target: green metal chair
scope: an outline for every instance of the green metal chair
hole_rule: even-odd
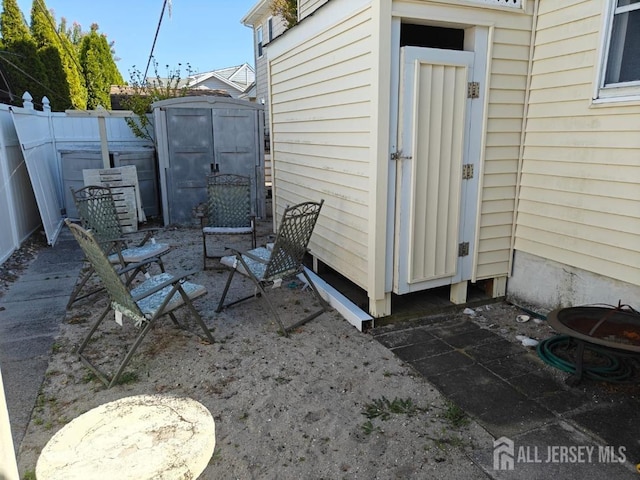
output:
[[[143,239],[135,246],[130,246],[122,230],[111,188],[104,186],[89,185],[78,190],[70,189],[83,227],[90,230],[107,255],[110,262],[118,265],[122,268],[130,264],[143,262],[152,258],[164,273],[164,265],[161,257],[170,251],[171,247],[167,244],[155,242],[154,235],[157,229],[148,229],[141,231],[144,235]],[[76,301],[87,297],[103,289],[97,288],[80,295],[87,283],[93,275],[93,269],[89,266],[80,278],[71,294],[66,308],[70,308]],[[149,264],[146,264],[134,272],[143,271],[146,275]]]
[[[165,272],[151,277],[132,288],[132,278],[125,275],[127,270],[138,268],[135,263],[117,272],[104,250],[92,233],[66,219],[65,222],[78,242],[84,253],[105,287],[109,296],[109,304],[92,327],[77,351],[81,360],[109,388],[117,382],[139,345],[159,317],[169,315],[176,326],[181,326],[173,312],[184,305],[188,308],[203,331],[208,341],[214,344],[214,339],[193,304],[193,300],[207,293],[205,287],[185,280],[193,272],[177,277]],[[110,377],[95,366],[83,352],[90,342],[93,335],[111,310],[115,313],[116,321],[121,322],[123,316],[133,321],[140,330],[138,335],[114,374]]]
[[[233,255],[222,257],[220,262],[231,269],[218,306],[216,312],[220,312],[225,308],[256,296],[250,295],[234,301],[224,304],[230,286],[235,273],[237,272],[250,278],[258,290],[258,295],[265,300],[267,307],[273,315],[278,324],[283,335],[288,336],[289,332],[315,318],[329,309],[328,305],[321,296],[304,267],[303,260],[324,200],[318,202],[306,202],[286,208],[283,215],[275,241],[272,248],[260,247],[244,252],[233,250]],[[276,309],[268,297],[264,287],[281,283],[283,279],[294,276],[302,274],[322,307],[292,325],[285,327]]]
[[[213,235],[251,235],[251,248],[256,248],[256,229],[255,216],[252,211],[251,192],[251,186],[250,177],[232,174],[212,174],[207,177],[207,202],[202,210],[197,213],[201,220],[203,247],[203,269],[207,269],[207,259],[217,258],[221,255],[212,255],[207,248],[207,237]]]

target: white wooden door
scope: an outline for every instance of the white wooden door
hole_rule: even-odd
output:
[[[402,47],[401,52],[400,91],[398,125],[398,152],[395,156],[397,165],[396,206],[394,258],[394,292],[400,294],[461,282],[471,278],[477,198],[469,192],[477,192],[477,178],[463,179],[463,170],[467,177],[471,169],[477,170],[480,136],[473,132],[481,127],[481,107],[475,106],[468,94],[469,84],[474,78],[474,52],[414,47]],[[469,187],[475,181],[475,187]]]

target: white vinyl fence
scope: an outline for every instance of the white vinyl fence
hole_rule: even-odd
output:
[[[43,227],[50,245],[54,245],[62,225],[65,195],[62,174],[62,162],[61,151],[78,150],[101,151],[107,160],[110,149],[153,147],[152,143],[135,137],[124,121],[132,113],[127,111],[108,111],[104,110],[84,111],[51,112],[48,99],[43,97],[43,111],[35,111],[30,94],[23,95],[23,108],[0,104],[0,226],[0,265],[38,228]]]

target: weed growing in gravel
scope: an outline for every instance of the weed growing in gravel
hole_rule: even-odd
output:
[[[465,426],[469,424],[470,420],[466,413],[462,409],[452,402],[447,401],[445,405],[445,409],[442,416],[452,427],[457,428]]]
[[[382,420],[386,420],[390,418],[391,414],[405,414],[409,416],[412,416],[425,410],[416,405],[411,398],[404,399],[396,398],[392,401],[390,401],[384,396],[378,399],[374,399],[372,403],[365,405],[364,409],[362,413],[369,419],[378,418]]]
[[[365,434],[369,435],[375,431],[383,431],[378,427],[374,426],[371,420],[378,418],[384,421],[389,419],[392,414],[403,414],[409,416],[413,416],[420,412],[426,411],[426,409],[417,406],[411,398],[401,399],[397,397],[392,401],[383,396],[381,398],[375,399],[370,403],[365,405],[362,414],[366,416],[369,420],[362,425],[361,428]]]

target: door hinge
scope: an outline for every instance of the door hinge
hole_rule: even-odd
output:
[[[406,156],[402,155],[402,151],[397,151],[390,154],[390,158],[391,160],[395,160],[408,159],[408,160],[412,159],[412,156]]]
[[[468,256],[469,254],[469,242],[463,242],[459,244],[458,256],[461,257]]]
[[[480,94],[480,83],[478,82],[469,82],[468,85],[468,98],[479,98]]]
[[[462,179],[465,180],[472,179],[474,176],[474,165],[472,164],[465,164],[463,165],[462,174]]]

